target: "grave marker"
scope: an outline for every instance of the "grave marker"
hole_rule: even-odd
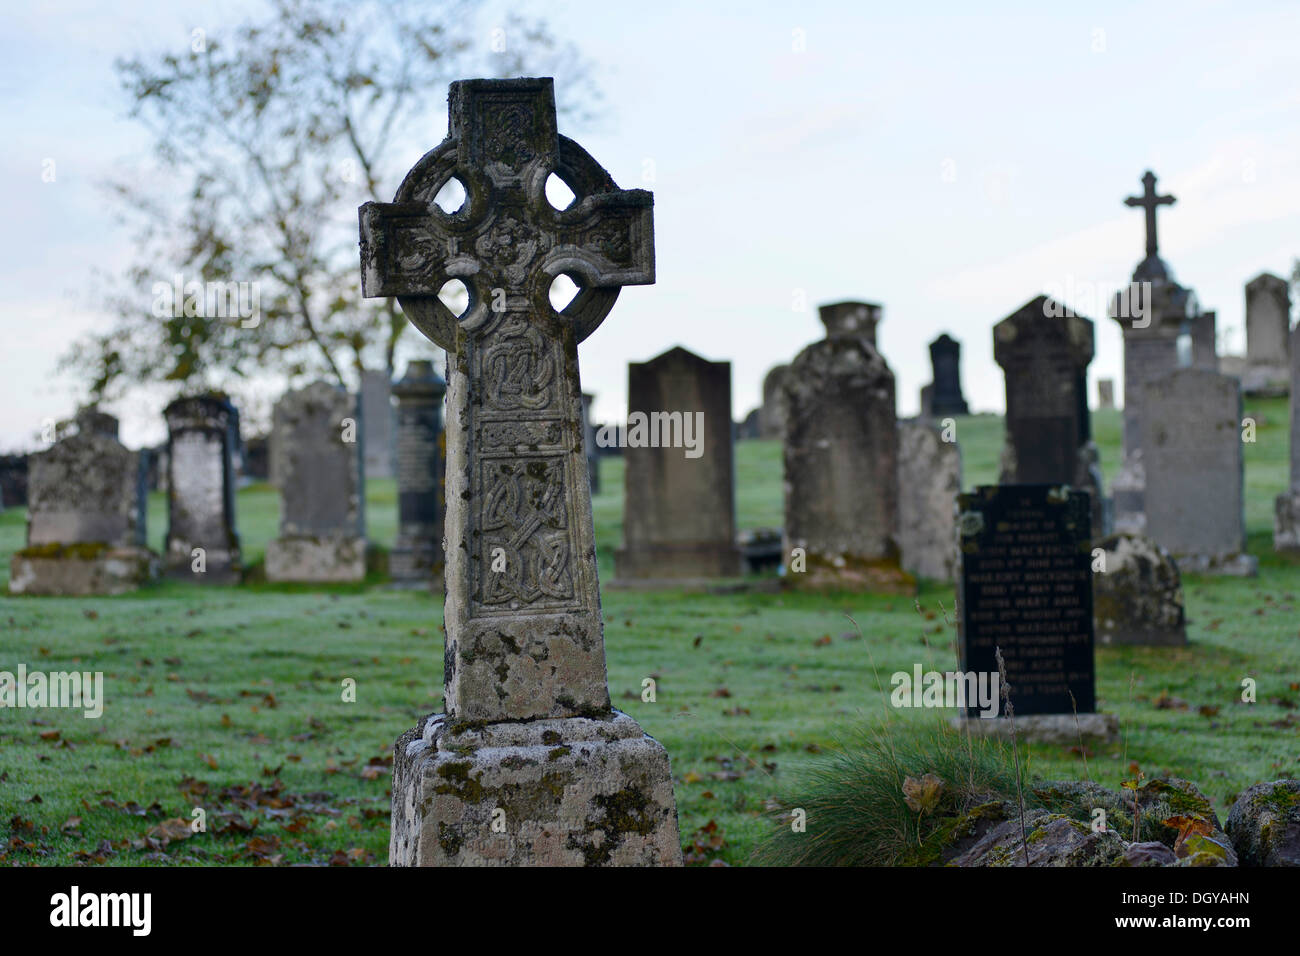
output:
[[[390,577],[396,582],[419,582],[442,591],[445,440],[442,417],[446,384],[427,359],[409,362],[405,376],[392,387],[396,401],[396,476],[398,504],[398,527],[396,541],[389,560]]]
[[[1090,505],[1087,495],[1060,485],[987,485],[959,498],[958,530],[962,562],[958,597],[961,670],[966,673],[997,673],[996,650],[1002,650],[1017,730],[1028,736],[1054,736],[1063,721],[1073,730],[1073,715],[1077,712],[1083,733],[1109,735],[1114,718],[1096,714]],[[967,727],[985,732],[1006,733],[1005,721],[979,719],[977,706],[968,707]]]
[[[1286,280],[1268,273],[1262,273],[1245,286],[1247,347],[1246,366],[1242,377],[1244,394],[1255,396],[1280,396],[1289,392],[1291,347],[1290,337],[1290,287]]]
[[[56,595],[118,594],[133,591],[158,574],[158,558],[145,547],[146,464],[141,453],[128,450],[116,439],[117,420],[105,413],[84,411],[77,417],[77,431],[29,457],[26,547],[11,558],[9,592],[15,594]]]
[[[397,296],[408,319],[448,353],[445,713],[430,715],[395,744],[390,863],[397,865],[535,864],[539,865],[672,864],[682,861],[667,753],[628,716],[610,708],[581,408],[577,347],[608,315],[623,285],[654,282],[652,194],[622,189],[576,142],[558,135],[551,79],[457,81],[451,85],[449,137],[415,164],[391,203],[368,203],[360,208],[363,291],[368,296]],[[458,319],[436,296],[453,276],[469,287],[469,307]],[[581,290],[558,315],[549,302],[550,283],[562,272],[574,278]],[[457,213],[447,215],[432,201],[452,177],[464,185],[468,201]],[[576,196],[566,210],[553,209],[543,191],[553,172]]]
[[[364,473],[366,478],[394,478],[393,458],[394,454],[394,414],[392,404],[392,386],[388,372],[383,370],[368,370],[362,372],[360,390],[363,421],[361,431],[364,436]]]
[[[962,393],[960,374],[961,344],[945,333],[930,343],[929,348],[932,367],[932,377],[931,390],[925,398],[925,414],[937,418],[956,415],[969,415],[969,409]]]
[[[879,308],[859,302],[820,308],[828,337],[803,349],[784,378],[786,418],[784,450],[785,498],[785,553],[790,572],[785,580],[794,587],[876,590],[913,594],[916,581],[900,567],[898,457],[894,375],[871,341]],[[799,571],[800,555],[806,569]]]
[[[1172,554],[1182,572],[1255,575],[1258,560],[1245,553],[1244,480],[1241,432],[1242,408],[1240,383],[1233,377],[1202,369],[1184,368],[1146,385],[1144,390],[1143,445],[1145,461],[1147,534]]]
[[[955,529],[956,496],[961,492],[961,454],[957,442],[944,442],[941,429],[922,421],[899,422],[900,543],[903,569],[917,576],[945,581],[954,581],[958,562]]]
[[[284,395],[273,409],[274,447],[278,449],[281,504],[280,536],[267,544],[265,562],[267,578],[272,581],[320,582],[360,581],[365,577],[367,544],[365,534],[360,415],[357,396],[322,381]]]
[[[629,363],[629,441],[624,453],[625,502],[624,513],[624,546],[614,554],[618,584],[667,584],[741,575],[741,556],[735,540],[734,461],[731,420],[731,363],[711,362],[678,346],[645,363]],[[639,431],[653,446],[634,440]]]
[[[163,410],[170,436],[167,448],[169,525],[163,553],[168,574],[194,580],[226,583],[238,579],[240,570],[240,545],[235,516],[233,445],[233,408],[229,401],[219,396],[197,396],[177,399]],[[196,565],[195,549],[201,550],[202,561]]]
[[[1289,489],[1277,497],[1275,504],[1274,544],[1275,550],[1300,552],[1300,321],[1291,332],[1290,442],[1290,478]]]

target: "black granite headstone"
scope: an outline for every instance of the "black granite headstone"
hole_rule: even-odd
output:
[[[958,522],[962,564],[959,589],[961,668],[964,673],[996,673],[995,651],[1000,647],[1005,661],[1011,701],[1017,715],[1087,713],[1095,711],[1095,682],[1090,503],[1089,494],[1054,485],[1003,485],[979,487],[974,493],[960,494]],[[979,708],[971,706],[968,713],[975,717]]]
[[[929,344],[933,376],[928,408],[923,410],[923,414],[934,416],[969,415],[969,409],[962,393],[960,378],[960,343],[945,333]]]

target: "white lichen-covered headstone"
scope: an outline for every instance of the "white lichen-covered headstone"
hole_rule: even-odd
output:
[[[622,285],[654,282],[652,195],[642,190],[622,190],[578,144],[558,134],[551,79],[465,80],[450,86],[450,135],[412,168],[391,204],[368,203],[360,208],[362,285],[366,296],[396,296],[413,325],[448,352],[444,713],[429,715],[395,745],[390,863],[397,865],[641,865],[681,863],[668,754],[629,717],[610,708],[582,416],[577,347],[609,313]],[[458,319],[436,296],[452,277],[467,285],[469,306]],[[572,276],[581,290],[561,313],[551,307],[548,289],[560,273]],[[434,198],[453,177],[465,187],[466,204],[454,214],[443,213]],[[564,211],[548,203],[544,184],[553,172],[576,196]]]
[[[169,525],[164,548],[167,574],[189,580],[227,582],[239,578],[240,544],[235,525],[234,472],[234,447],[238,442],[237,422],[232,404],[223,397],[206,395],[177,399],[163,411],[169,429],[167,485],[169,508]]]
[[[956,441],[945,441],[942,429],[924,420],[899,421],[899,481],[900,543],[903,569],[919,577],[945,581],[954,581],[959,564],[955,520],[957,495],[961,493],[961,453]]]

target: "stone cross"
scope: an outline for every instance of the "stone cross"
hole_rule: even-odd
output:
[[[430,715],[395,748],[391,863],[412,865],[666,863],[681,862],[667,754],[630,717],[610,709],[585,447],[577,347],[610,312],[621,286],[654,282],[652,195],[644,190],[622,190],[581,146],[557,133],[552,79],[456,81],[449,91],[449,137],[415,164],[390,203],[366,203],[359,211],[364,295],[395,297],[414,326],[447,351],[446,495],[445,714]],[[450,279],[459,279],[468,291],[468,308],[458,318],[436,296]],[[550,283],[565,273],[581,290],[560,313],[549,302]],[[453,177],[468,196],[460,210],[445,214],[433,200]],[[555,210],[544,193],[554,173],[576,196],[567,209]]]
[[[1155,187],[1157,177],[1149,169],[1142,178],[1144,189],[1143,195],[1138,197],[1127,197],[1124,201],[1129,207],[1141,207],[1145,210],[1146,226],[1146,253],[1148,257],[1154,257],[1158,255],[1156,212],[1159,205],[1172,205],[1177,201],[1172,195],[1158,196]]]
[[[415,326],[448,352],[446,690],[448,718],[478,721],[564,717],[609,710],[587,470],[583,447],[577,347],[605,318],[623,285],[654,282],[652,195],[644,190],[622,190],[576,143],[557,135],[553,88],[549,79],[454,83],[450,96],[450,137],[420,160],[403,181],[393,204],[367,203],[360,210],[363,287],[366,296],[396,296]],[[451,278],[461,279],[469,293],[469,307],[458,321],[436,296]],[[551,307],[548,293],[554,277],[569,273],[582,290],[560,315]],[[452,177],[461,181],[469,198],[460,211],[448,216],[432,200]],[[565,181],[577,198],[566,210],[554,210],[543,192],[551,171]]]

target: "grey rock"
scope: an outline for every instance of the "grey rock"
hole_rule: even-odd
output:
[[[1300,780],[1279,780],[1253,785],[1240,794],[1229,812],[1226,829],[1244,866],[1300,866]]]

